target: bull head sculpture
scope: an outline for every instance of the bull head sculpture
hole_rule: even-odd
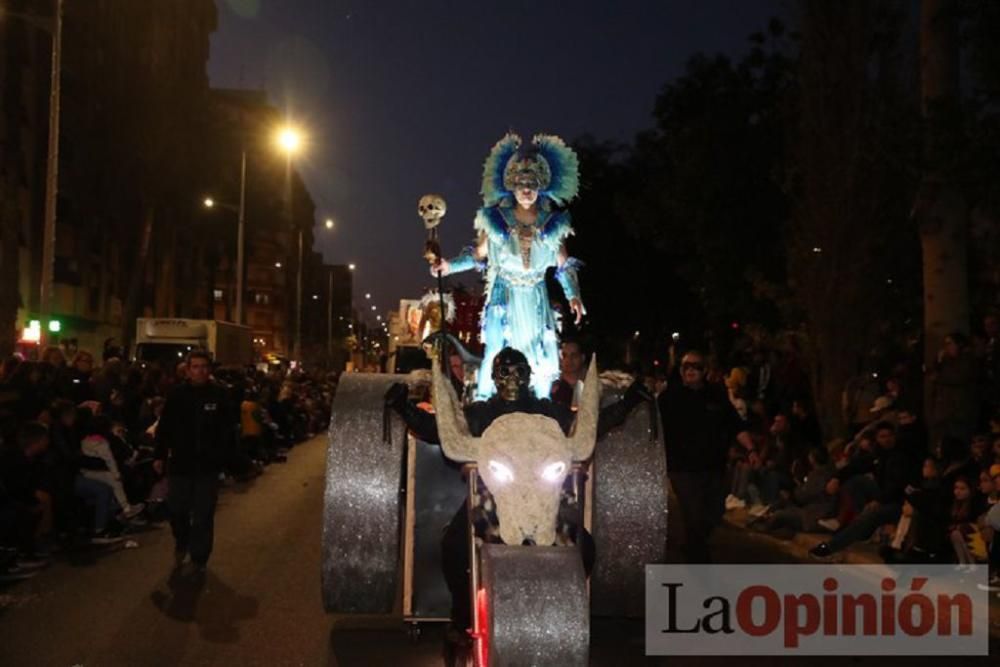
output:
[[[508,545],[520,545],[527,542],[545,546],[555,543],[557,517],[563,482],[570,473],[573,462],[589,459],[595,447],[600,395],[600,383],[595,364],[593,360],[587,374],[572,435],[566,436],[555,419],[538,414],[512,413],[496,418],[479,438],[471,435],[461,406],[450,383],[443,376],[436,363],[433,370],[434,405],[443,452],[448,458],[460,463],[476,463],[480,474],[494,497],[501,539]]]

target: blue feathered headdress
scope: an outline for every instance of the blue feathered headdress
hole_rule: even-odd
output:
[[[485,206],[493,206],[510,196],[517,183],[529,183],[538,189],[540,196],[546,197],[559,206],[564,206],[577,195],[579,184],[579,163],[575,152],[557,136],[539,134],[534,137],[530,146],[523,150],[521,137],[513,133],[508,133],[492,149],[485,163],[481,193],[483,197]]]

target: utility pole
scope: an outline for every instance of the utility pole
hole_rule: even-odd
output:
[[[51,313],[54,287],[54,271],[56,232],[60,120],[60,85],[63,11],[63,0],[55,0],[52,34],[48,142],[42,259],[41,282],[39,296],[39,308],[42,324],[43,338],[47,330],[47,321]]]

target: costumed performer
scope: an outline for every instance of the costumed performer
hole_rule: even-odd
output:
[[[524,146],[519,135],[509,133],[494,146],[485,162],[482,186],[483,206],[476,215],[474,226],[478,233],[476,245],[465,248],[458,256],[447,260],[432,258],[432,275],[448,275],[472,269],[486,270],[485,306],[481,320],[481,339],[485,348],[478,376],[477,399],[483,400],[494,394],[495,388],[491,375],[494,357],[503,348],[510,347],[524,353],[531,367],[531,387],[537,397],[547,397],[552,382],[560,375],[556,321],[545,284],[546,269],[556,267],[555,277],[562,287],[578,325],[585,311],[580,295],[577,272],[580,263],[566,253],[565,238],[573,233],[566,205],[578,194],[578,156],[557,136],[536,134],[530,145]]]

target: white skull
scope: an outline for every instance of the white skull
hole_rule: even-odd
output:
[[[592,361],[585,383],[574,432],[567,437],[555,419],[539,414],[509,413],[494,420],[479,437],[471,437],[461,408],[450,382],[446,381],[437,364],[433,368],[434,403],[443,452],[452,460],[477,463],[479,472],[495,500],[501,538],[509,545],[519,545],[528,540],[540,546],[549,546],[555,542],[557,517],[563,481],[571,472],[572,462],[589,459],[595,446],[600,383]]]
[[[421,197],[418,204],[418,213],[423,220],[426,229],[431,229],[439,225],[446,212],[447,208],[446,201],[442,196],[434,194],[428,194]]]

